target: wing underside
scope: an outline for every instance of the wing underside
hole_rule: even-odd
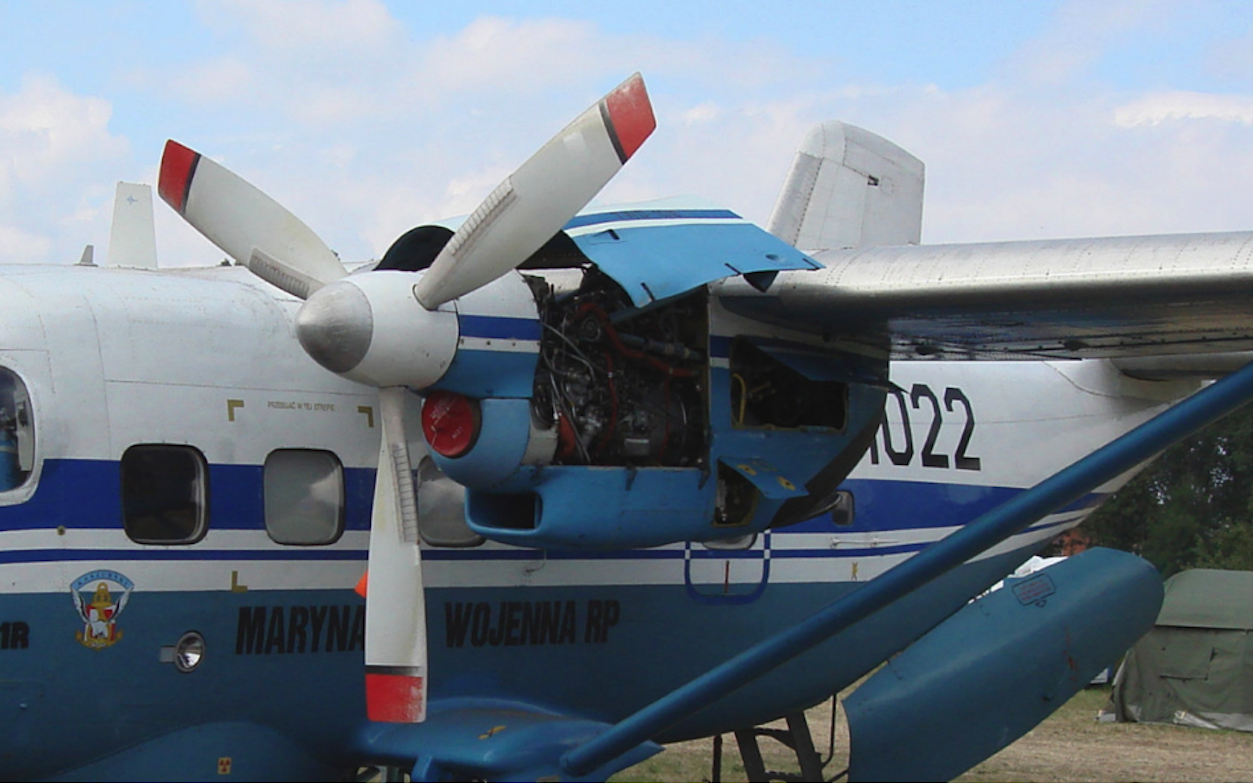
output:
[[[1253,350],[1253,232],[934,246],[895,246],[812,253],[826,267],[822,270],[782,272],[766,292],[759,291],[733,277],[715,285],[716,294],[730,311],[751,318],[889,352],[896,358],[1111,358]]]

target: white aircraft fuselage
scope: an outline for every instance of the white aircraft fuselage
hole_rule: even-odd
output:
[[[365,569],[379,440],[378,389],[339,378],[312,361],[293,336],[293,317],[300,303],[236,267],[151,271],[81,266],[11,266],[0,269],[0,408],[26,398],[27,423],[17,425],[0,476],[0,654],[5,660],[0,761],[3,779],[141,774],[182,766],[187,775],[330,777],[355,764],[371,742],[363,692],[364,602],[353,590]],[[630,550],[541,550],[481,541],[476,547],[423,544],[431,680],[429,718],[412,736],[440,731],[442,717],[467,704],[513,705],[612,723],[778,630],[784,629],[1192,392],[1196,383],[1134,381],[1103,360],[894,363],[883,421],[867,454],[843,483],[852,506],[718,548],[690,542]],[[1109,484],[667,731],[665,741],[731,730],[809,706],[850,684],[1012,570],[1056,535],[1077,524],[1116,487]],[[179,474],[189,506],[175,515],[144,516],[146,466]],[[318,502],[329,532],[293,527],[270,504]],[[284,484],[322,475],[330,488],[284,501]]]

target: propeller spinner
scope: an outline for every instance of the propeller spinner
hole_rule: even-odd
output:
[[[366,633],[366,707],[372,721],[419,722],[424,719],[427,693],[425,605],[417,527],[417,506],[403,417],[406,387],[422,391],[438,381],[456,354],[459,324],[451,301],[473,292],[513,270],[552,237],[592,199],[655,129],[655,120],[641,75],[636,73],[579,116],[501,183],[456,231],[425,272],[372,271],[349,277],[337,257],[311,229],[278,203],[224,167],[175,142],[166,142],[158,190],[164,200],[216,246],[266,281],[306,301],[297,315],[297,335],[308,354],[329,370],[380,389],[382,432],[371,525]]]

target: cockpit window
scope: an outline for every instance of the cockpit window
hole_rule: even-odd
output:
[[[25,386],[18,376],[9,370],[0,366],[0,493],[20,487],[29,479],[34,467],[35,442],[34,425],[29,396]]]

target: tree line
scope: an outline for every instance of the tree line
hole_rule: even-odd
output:
[[[1189,568],[1212,568],[1253,571],[1253,405],[1247,406],[1167,450],[1082,524],[1091,544],[1135,552],[1154,564],[1165,577]]]

